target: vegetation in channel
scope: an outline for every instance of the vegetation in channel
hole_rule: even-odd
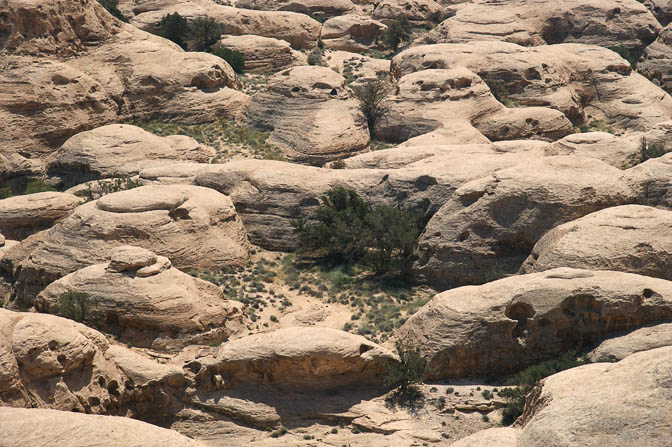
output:
[[[104,322],[103,313],[99,307],[98,300],[87,293],[75,291],[69,291],[61,294],[58,299],[58,315],[62,317],[67,318],[94,328],[100,328]]]

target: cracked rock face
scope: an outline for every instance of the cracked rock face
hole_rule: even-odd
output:
[[[117,335],[121,342],[162,351],[175,349],[192,344],[220,343],[244,327],[243,304],[225,299],[222,291],[213,284],[188,275],[173,267],[168,259],[140,247],[121,246],[111,250],[111,262],[84,268],[55,281],[39,294],[34,304],[39,312],[59,313],[60,297],[65,292],[87,293],[96,300],[100,314],[100,328]]]
[[[0,233],[10,239],[20,240],[40,231],[49,228],[61,219],[67,216],[78,206],[82,203],[83,199],[68,193],[52,192],[41,192],[39,193],[16,196],[0,200]]]
[[[672,282],[627,273],[559,268],[540,273],[509,277],[480,286],[461,287],[444,292],[436,296],[408,320],[399,330],[399,337],[418,347],[428,356],[431,378],[462,377],[484,377],[511,373],[568,350],[588,347],[618,332],[639,327],[650,322],[672,318]]]
[[[637,205],[625,205],[605,209],[555,227],[541,238],[521,268],[521,273],[530,273],[548,270],[558,267],[569,267],[593,270],[608,270],[635,273],[648,276],[672,280],[672,273],[669,267],[672,262],[672,241],[662,235],[672,234],[672,211]]]
[[[31,306],[32,300],[46,285],[59,278],[87,266],[107,261],[111,249],[124,244],[132,244],[152,251],[169,259],[178,269],[218,268],[222,266],[239,264],[247,261],[249,248],[246,232],[233,204],[228,197],[210,189],[183,185],[161,186],[150,185],[106,195],[99,199],[80,206],[69,216],[50,229],[31,236],[1,259],[6,269],[12,271],[16,282],[13,298],[19,300],[17,306]]]

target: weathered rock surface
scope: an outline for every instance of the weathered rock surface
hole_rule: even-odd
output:
[[[215,46],[222,47],[242,53],[244,56],[244,68],[245,72],[275,72],[296,65],[302,65],[302,55],[291,48],[288,42],[281,40],[272,38],[250,35],[244,35],[240,36],[224,36]]]
[[[341,16],[354,10],[354,4],[349,0],[237,0],[236,7],[239,8],[269,11],[291,11],[309,15],[315,17],[326,17]]]
[[[494,428],[480,431],[472,435],[462,439],[452,444],[451,447],[482,447],[486,446],[491,447],[520,447],[520,430],[515,428],[507,427],[503,427],[499,428]]]
[[[651,159],[625,171],[628,182],[636,192],[637,196],[637,203],[657,207],[672,208],[672,152],[660,157]]]
[[[672,92],[672,57],[669,55],[672,50],[672,26],[668,24],[661,32],[653,43],[646,48],[637,64],[638,71],[656,84],[660,86],[668,93]]]
[[[637,445],[659,447],[667,446],[672,436],[669,416],[672,411],[670,382],[672,378],[672,346],[634,354],[614,364],[602,363],[587,365],[565,371],[547,378],[529,397],[523,417],[525,424],[520,437],[520,446],[554,445],[558,447],[607,445],[618,447]],[[570,421],[581,421],[578,427]]]
[[[627,334],[608,339],[599,344],[599,346],[589,353],[589,358],[594,361],[615,360],[621,360],[633,354],[640,352],[667,346],[672,346],[672,323],[662,323],[637,329]]]
[[[230,196],[236,205],[252,242],[270,249],[293,250],[296,246],[296,237],[290,220],[300,217],[313,218],[322,196],[333,187],[338,185],[353,189],[372,203],[414,208],[431,215],[450,198],[455,190],[464,184],[506,166],[513,166],[534,154],[500,152],[486,147],[464,147],[432,157],[421,158],[401,169],[326,169],[273,161],[234,161],[220,166],[204,165],[201,173],[192,173],[195,184],[214,189]],[[160,167],[140,175],[164,182],[170,182],[169,174],[183,175]],[[189,171],[189,167],[185,166],[172,171]],[[391,150],[385,152],[391,157],[398,153]],[[192,165],[191,169],[195,171],[199,167]]]
[[[320,38],[326,48],[351,52],[362,52],[377,45],[377,38],[383,31],[387,29],[387,26],[381,22],[364,15],[344,15],[328,19],[322,26]]]
[[[390,70],[396,78],[426,69],[454,69],[462,67],[476,73],[483,79],[499,82],[508,92],[507,97],[523,106],[540,106],[553,108],[562,112],[575,124],[587,123],[595,120],[602,121],[616,132],[637,130],[646,131],[658,123],[669,121],[672,116],[672,98],[645,78],[633,71],[628,62],[610,50],[591,45],[565,44],[524,47],[506,42],[485,41],[463,44],[445,44],[417,46],[404,51],[393,58]]]
[[[539,273],[511,277],[479,286],[460,287],[439,294],[410,318],[398,331],[398,336],[421,349],[428,357],[432,378],[501,375],[513,372],[568,350],[588,347],[613,334],[672,317],[672,282],[628,273],[561,268]]]
[[[36,309],[41,312],[58,313],[60,308],[60,295],[67,292],[85,292],[97,300],[101,319],[100,328],[108,332],[115,333],[121,342],[157,350],[173,350],[191,344],[205,344],[223,341],[242,328],[244,317],[241,303],[226,300],[221,290],[213,284],[190,276],[173,267],[168,259],[138,247],[123,246],[112,249],[110,262],[84,268],[55,281],[39,294],[35,302]]]
[[[82,203],[83,199],[67,193],[53,192],[41,192],[32,194],[11,197],[0,201],[0,233],[9,239],[21,240],[32,234],[50,227],[59,220],[69,215],[76,207]]]
[[[4,447],[15,447],[34,446],[47,444],[54,447],[86,447],[94,445],[103,445],[107,447],[153,447],[159,445],[174,447],[204,447],[201,443],[182,435],[177,432],[128,418],[109,416],[90,415],[54,410],[6,408],[0,407],[0,416],[3,422],[0,432]]]
[[[140,170],[154,166],[168,165],[181,161],[189,161],[207,163],[216,153],[215,149],[200,144],[191,137],[179,135],[160,137],[135,126],[122,124],[111,124],[78,134],[70,138],[55,152],[48,157],[47,174],[61,178],[67,185],[103,178],[111,178],[130,177],[138,174]]]
[[[0,28],[7,30],[6,36],[0,43],[0,120],[4,123],[3,139],[10,151],[32,158],[49,153],[74,134],[102,125],[132,118],[137,119],[161,118],[197,122],[235,115],[250,99],[235,89],[241,85],[230,66],[220,58],[203,53],[186,53],[170,41],[146,33],[112,18],[96,0],[61,0],[49,2],[9,0],[0,5]]]
[[[359,54],[343,51],[330,51],[325,53],[324,59],[328,66],[332,69],[343,75],[350,83],[350,87],[356,87],[370,81],[375,81],[387,76],[389,73],[390,61],[385,59],[377,59]]]
[[[406,16],[410,22],[437,22],[441,20],[444,12],[442,6],[433,0],[381,0],[376,4],[371,16],[377,20],[386,21],[390,22],[402,15]]]
[[[560,111],[538,107],[532,108],[508,109],[493,97],[486,83],[476,73],[464,68],[452,69],[427,69],[408,74],[399,79],[394,95],[389,96],[384,104],[386,110],[383,116],[375,122],[376,135],[389,141],[399,142],[443,128],[450,129],[456,125],[472,125],[486,137],[491,140],[534,138],[551,140],[560,138],[573,132],[573,128],[569,120]]]
[[[661,25],[665,26],[669,24],[672,20],[672,3],[668,0],[643,0],[642,2],[651,12],[654,15]]]
[[[297,50],[316,47],[320,32],[321,23],[304,14],[285,11],[261,11],[223,6],[210,0],[158,0],[147,5],[141,4],[136,10],[136,14],[131,20],[131,24],[146,31],[156,31],[161,19],[167,14],[177,13],[189,20],[199,17],[211,17],[224,24],[224,34],[231,35],[254,35],[279,39],[287,41]]]
[[[361,336],[329,328],[305,327],[281,329],[231,341],[218,348],[189,347],[174,359],[173,363],[186,365],[198,361],[196,376],[202,386],[199,391],[205,392],[216,388],[214,384],[219,381],[227,388],[237,388],[264,384],[276,387],[323,388],[368,383],[382,383],[385,372],[385,362],[396,357],[389,351]]]
[[[605,209],[555,227],[540,239],[521,268],[520,273],[530,273],[548,270],[558,267],[571,267],[592,270],[608,270],[635,273],[648,276],[672,280],[672,241],[666,236],[672,234],[672,211],[637,205],[624,205]]]
[[[270,131],[268,142],[282,149],[289,160],[297,162],[319,165],[329,161],[368,151],[370,137],[367,124],[357,102],[352,96],[342,76],[325,67],[313,66],[304,66],[287,69],[269,78],[267,90],[254,95],[250,106],[245,113],[247,123],[262,130]]]
[[[447,19],[429,33],[425,40],[429,43],[459,43],[482,40],[506,41],[526,46],[567,43],[578,43],[611,47],[623,47],[629,49],[636,55],[654,40],[661,27],[655,17],[637,0],[567,0],[551,3],[541,0],[515,0],[503,3],[499,2],[479,1],[466,3],[457,8],[454,16]]]
[[[547,155],[573,155],[596,158],[620,169],[625,169],[630,167],[639,159],[642,134],[638,133],[630,134],[621,137],[605,132],[589,132],[585,133],[578,133],[569,135],[555,142],[551,145],[545,151]]]
[[[111,249],[124,244],[140,246],[167,258],[178,268],[186,270],[196,268],[218,268],[224,265],[243,263],[248,259],[249,245],[244,227],[230,199],[211,189],[182,185],[163,186],[151,185],[107,195],[79,207],[69,216],[50,229],[32,236],[8,252],[2,260],[5,269],[11,271],[16,282],[14,297],[19,299],[19,306],[31,306],[33,298],[51,282],[84,267],[105,262]]]
[[[540,158],[531,158],[512,167],[493,171],[491,175],[462,185],[431,219],[418,241],[417,260],[414,265],[416,277],[441,289],[462,285],[483,283],[517,271],[544,233],[558,225],[605,208],[635,202],[636,194],[624,180],[623,172],[596,159],[571,156],[555,156]]]

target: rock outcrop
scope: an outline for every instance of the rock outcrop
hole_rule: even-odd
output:
[[[247,261],[249,245],[244,227],[230,199],[211,189],[182,185],[164,186],[152,185],[106,195],[99,199],[80,206],[69,216],[50,229],[33,235],[8,252],[1,261],[5,269],[11,271],[16,282],[14,298],[19,300],[18,307],[31,306],[33,298],[52,281],[87,266],[105,262],[111,249],[124,244],[140,246],[167,258],[178,268],[188,270],[196,268],[219,268],[224,265],[239,264]]]
[[[340,16],[352,12],[355,8],[354,4],[349,0],[236,0],[236,7],[239,8],[269,11],[291,11],[309,15],[313,17],[329,17]]]
[[[111,124],[78,134],[70,138],[55,152],[48,157],[47,174],[59,178],[67,185],[71,185],[103,178],[121,178],[135,176],[144,168],[174,164],[175,162],[188,161],[207,163],[217,154],[214,148],[200,144],[191,137],[180,135],[161,137],[135,126],[122,124]]]
[[[388,28],[381,22],[364,15],[343,15],[326,20],[322,27],[320,36],[325,48],[353,52],[363,52],[378,45],[377,40],[381,33]]]
[[[385,362],[396,358],[390,351],[360,336],[329,328],[305,327],[281,329],[231,341],[218,348],[193,347],[187,349],[172,361],[176,364],[182,364],[188,369],[194,369],[197,384],[202,384],[198,391],[205,392],[217,389],[217,382],[226,389],[263,386],[272,386],[276,389],[289,388],[329,388],[358,384],[382,384],[385,373]]]
[[[672,280],[672,272],[670,268],[672,261],[672,241],[666,235],[672,234],[672,211],[637,205],[626,205],[605,209],[555,227],[541,238],[521,268],[521,273],[530,273],[548,270],[559,267],[569,267],[593,270],[609,270],[635,273],[648,276]]]
[[[429,359],[430,377],[437,378],[473,376],[479,377],[500,376],[517,371],[527,366],[569,350],[590,347],[611,335],[639,327],[648,323],[672,318],[672,282],[628,273],[561,268],[539,273],[511,277],[479,286],[460,287],[439,294],[410,318],[398,331],[398,337],[420,348]]]
[[[520,446],[552,445],[557,447],[610,445],[616,447],[639,445],[662,447],[668,445],[672,432],[669,422],[669,416],[672,411],[670,385],[672,378],[672,347],[665,347],[631,355],[615,364],[603,363],[587,365],[565,371],[546,378],[538,388],[533,391],[528,399],[523,417],[525,424],[520,437]],[[578,426],[570,421],[582,421]],[[639,421],[636,425],[630,421]]]
[[[370,137],[366,120],[341,75],[325,67],[313,66],[302,66],[288,69],[278,73],[269,79],[267,89],[255,95],[250,106],[245,113],[245,121],[254,127],[271,132],[268,142],[282,149],[289,160],[302,163],[321,165],[329,161],[368,151]]]
[[[509,140],[527,138],[554,140],[574,132],[571,122],[559,111],[540,107],[513,109],[508,109],[495,99],[486,83],[475,73],[465,68],[452,69],[423,69],[403,76],[397,81],[395,93],[384,101],[385,113],[375,124],[375,134],[386,140],[400,143],[408,139],[440,129],[450,131],[461,126],[473,126],[488,140]]]
[[[657,207],[672,208],[672,154],[669,153],[661,157],[650,159],[636,166],[625,171],[628,182],[636,192],[637,196],[637,203]]]
[[[668,93],[672,93],[672,57],[669,55],[672,50],[672,25],[668,25],[662,31],[654,42],[646,48],[637,64],[637,70],[653,82],[660,86]]]
[[[526,46],[567,43],[577,43],[627,49],[636,55],[655,39],[661,27],[655,17],[638,0],[567,0],[551,3],[541,0],[515,0],[504,3],[496,2],[469,2],[456,9],[456,13],[430,32],[424,40],[429,43],[460,43],[472,41],[493,40],[510,42]]]
[[[431,219],[418,241],[417,260],[414,265],[416,277],[442,290],[460,285],[484,283],[518,271],[538,240],[553,227],[602,209],[635,202],[636,194],[626,182],[622,171],[595,159],[571,156],[554,156],[541,158],[532,158],[515,166],[494,171],[491,175],[462,185]]]
[[[109,123],[131,119],[179,119],[183,121],[198,122],[236,115],[248,101],[248,97],[236,90],[241,85],[230,66],[220,58],[203,53],[186,53],[170,41],[147,33],[115,19],[95,0],[59,0],[48,2],[9,0],[0,5],[0,28],[7,30],[0,44],[0,119],[3,123],[3,139],[10,152],[16,152],[31,158],[46,155],[74,134]]]
[[[67,193],[53,192],[42,192],[7,198],[0,201],[0,234],[9,239],[21,240],[32,234],[51,227],[59,220],[69,215],[76,207],[82,203],[83,199]]]
[[[93,445],[103,445],[107,447],[153,447],[159,445],[174,447],[204,447],[201,443],[180,434],[173,430],[163,428],[128,418],[109,416],[90,415],[54,410],[6,408],[0,407],[0,416],[3,421],[0,432],[4,447],[17,447],[34,446],[47,444],[53,447],[85,447]]]
[[[594,361],[614,361],[621,360],[633,354],[640,352],[667,346],[672,346],[672,323],[661,323],[637,329],[627,334],[608,339],[599,344],[600,345],[589,353],[589,358]]]
[[[254,35],[284,40],[290,43],[293,48],[298,50],[316,47],[320,32],[320,23],[307,15],[288,11],[261,11],[223,6],[210,0],[158,0],[146,5],[141,3],[135,10],[137,14],[130,20],[131,24],[143,30],[156,32],[163,17],[168,14],[178,13],[189,21],[199,17],[211,17],[224,25],[224,35]]]
[[[222,291],[213,284],[190,276],[173,267],[168,259],[140,247],[121,246],[111,250],[109,263],[96,265],[84,268],[55,281],[39,294],[34,304],[39,312],[57,313],[61,311],[61,295],[70,292],[86,293],[96,301],[100,329],[116,334],[121,342],[162,351],[173,350],[191,344],[221,343],[243,327],[244,317],[241,303],[226,300]]]
[[[292,49],[288,42],[281,40],[272,38],[250,35],[244,35],[240,36],[224,36],[216,45],[216,47],[221,47],[240,52],[244,55],[244,72],[275,72],[296,65],[305,65],[302,54]]]
[[[647,79],[633,71],[629,63],[614,52],[597,46],[573,44],[546,45],[537,47],[524,47],[506,42],[481,41],[462,44],[445,44],[416,46],[402,52],[393,58],[390,71],[398,78],[426,69],[447,69],[466,68],[497,87],[507,98],[523,106],[539,106],[548,107],[561,111],[575,124],[597,122],[609,127],[616,133],[635,130],[644,131],[672,118],[672,98]]]
[[[374,19],[386,22],[391,22],[404,14],[410,22],[418,23],[429,22],[439,22],[443,17],[444,12],[442,6],[437,2],[433,0],[382,0],[377,2],[372,13]]]

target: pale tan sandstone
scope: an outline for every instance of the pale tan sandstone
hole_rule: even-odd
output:
[[[667,26],[672,20],[672,3],[668,0],[643,0],[642,4],[643,3],[651,12],[657,19],[662,26]]]
[[[0,416],[3,422],[0,432],[4,447],[17,447],[34,446],[47,444],[53,447],[87,447],[95,445],[110,447],[154,447],[158,445],[174,447],[204,447],[203,444],[180,434],[175,431],[163,428],[128,418],[81,414],[63,411],[36,409],[0,408]]]
[[[289,160],[302,163],[320,165],[332,160],[368,151],[370,138],[366,120],[352,94],[346,86],[345,79],[337,73],[325,67],[313,66],[302,66],[288,69],[276,74],[269,79],[267,89],[255,95],[245,114],[245,122],[261,130],[271,132],[268,142],[282,149]]]
[[[11,197],[0,201],[0,232],[6,237],[17,240],[22,240],[30,235],[50,227],[58,221],[72,213],[75,208],[82,203],[83,199],[67,193],[53,192],[36,193]]]
[[[625,171],[628,182],[637,193],[637,203],[650,206],[672,208],[672,181],[670,176],[672,172],[672,152],[660,157],[650,159]]]
[[[486,446],[491,447],[520,447],[520,430],[516,428],[506,427],[495,428],[479,431],[472,435],[462,439],[450,445],[453,447],[482,447]]]
[[[441,5],[433,0],[381,0],[376,4],[372,14],[373,19],[390,22],[398,18],[399,16],[404,15],[412,22],[439,22],[443,17],[444,12]]]
[[[351,52],[362,52],[377,46],[377,38],[388,28],[385,24],[368,16],[362,15],[343,15],[326,20],[322,27],[320,37],[325,47],[329,49],[346,51]]]
[[[382,117],[377,120],[375,126],[376,135],[390,141],[399,142],[443,128],[450,129],[456,125],[471,125],[490,140],[499,140],[524,138],[557,139],[573,132],[573,127],[569,121],[562,113],[552,109],[534,108],[507,109],[493,97],[486,83],[475,73],[465,68],[452,69],[426,69],[407,74],[398,80],[394,94],[388,97],[384,104],[386,110]],[[480,138],[474,142],[481,142]]]
[[[307,15],[288,11],[261,11],[223,6],[209,0],[160,0],[141,7],[131,21],[134,26],[147,31],[155,31],[164,15],[178,13],[189,20],[199,17],[211,17],[224,24],[224,34],[231,35],[256,35],[284,40],[290,43],[297,50],[316,47],[320,32],[320,23]]]
[[[544,272],[510,277],[479,286],[466,286],[444,292],[436,296],[408,320],[399,330],[397,335],[418,347],[428,356],[431,378],[471,376],[482,377],[511,373],[571,349],[587,348],[604,339],[621,331],[637,328],[651,322],[668,319],[672,316],[672,282],[628,273],[561,268]]]
[[[313,17],[329,17],[340,16],[352,12],[355,8],[353,3],[349,0],[236,0],[236,8],[250,9],[268,11],[291,11],[309,15]]]
[[[634,354],[614,364],[602,363],[587,365],[565,371],[547,378],[532,393],[528,399],[523,417],[524,426],[520,438],[520,446],[552,445],[557,447],[606,445],[621,447],[636,445],[656,447],[668,446],[672,435],[672,427],[669,422],[671,395],[669,384],[672,379],[672,347],[664,347]],[[567,421],[580,421],[579,427]],[[635,425],[630,421],[639,421]]]
[[[87,267],[56,280],[38,295],[35,302],[36,309],[41,312],[58,313],[60,308],[60,296],[68,291],[86,293],[97,300],[102,319],[100,329],[117,334],[121,342],[157,350],[175,350],[189,344],[203,344],[221,342],[242,328],[244,318],[242,304],[225,299],[222,291],[215,285],[188,275],[173,267],[167,258],[157,256],[151,251],[137,247],[123,246],[112,249],[110,262]]]
[[[221,266],[246,262],[248,258],[249,243],[242,223],[230,198],[210,189],[183,185],[163,186],[151,185],[107,195],[79,207],[68,217],[50,229],[34,235],[8,252],[2,260],[5,269],[12,271],[16,282],[14,297],[19,300],[18,306],[30,306],[33,298],[51,282],[67,274],[87,266],[105,262],[111,249],[124,244],[140,246],[171,260],[176,267],[182,269],[204,268],[215,269]]]
[[[630,355],[640,352],[667,346],[672,346],[672,323],[661,323],[637,329],[627,334],[608,339],[599,344],[599,346],[589,353],[589,358],[594,361],[615,360],[621,360]]]
[[[624,205],[601,210],[578,219],[555,227],[539,240],[520,270],[521,274],[548,270],[558,267],[571,267],[592,270],[609,270],[627,272],[672,280],[672,272],[669,267],[672,262],[672,240],[668,237],[672,232],[672,211],[637,205]]]
[[[376,81],[384,78],[388,76],[390,67],[390,61],[385,59],[377,59],[359,54],[345,51],[333,51],[329,50],[324,53],[324,60],[328,67],[343,75],[346,79],[349,85],[354,88],[370,81]]]
[[[645,131],[652,129],[656,124],[669,121],[672,116],[672,98],[642,76],[633,71],[629,63],[610,50],[590,45],[568,44],[548,45],[528,48],[505,42],[484,41],[459,44],[422,45],[405,50],[393,58],[390,70],[396,78],[426,69],[453,69],[463,67],[477,74],[483,79],[501,82],[508,91],[508,98],[524,106],[539,106],[550,107],[562,112],[576,125],[600,119],[617,133],[636,130]]]
[[[478,0],[462,4],[456,8],[456,14],[446,20],[428,34],[424,40],[428,43],[458,43],[485,40],[505,41],[527,46],[566,43],[578,43],[596,45],[607,47],[624,47],[636,54],[641,51],[654,40],[661,27],[655,17],[638,0],[566,0],[550,3],[543,0],[516,0],[502,3]]]
[[[67,185],[103,178],[131,177],[138,174],[141,169],[172,164],[178,161],[189,161],[207,163],[217,152],[211,147],[202,145],[190,137],[179,135],[160,137],[135,126],[123,124],[111,124],[89,131],[80,133],[70,138],[55,152],[48,157],[47,171],[48,175],[60,178]]]
[[[112,18],[97,1],[58,0],[51,2],[9,0],[0,5],[0,26],[10,34],[0,43],[0,119],[4,124],[3,136],[11,152],[18,152],[30,158],[46,155],[74,134],[102,125],[127,119],[160,118],[199,122],[236,115],[248,100],[247,96],[235,90],[240,84],[230,66],[220,58],[202,53],[186,53],[170,41],[146,33]]]
[[[222,47],[242,53],[244,56],[244,72],[273,72],[297,65],[306,65],[302,54],[292,49],[287,41],[271,38],[252,35],[243,35],[241,36],[223,36],[221,40],[216,44],[216,47]]]
[[[670,55],[672,44],[672,26],[668,25],[660,32],[655,41],[645,49],[637,64],[637,70],[668,93],[672,92],[672,59]]]
[[[604,208],[635,202],[636,193],[626,182],[622,171],[596,159],[572,156],[531,157],[514,166],[492,171],[491,175],[463,184],[429,221],[418,241],[417,260],[414,264],[415,277],[440,289],[462,285],[483,283],[516,272],[539,239],[553,227]]]

